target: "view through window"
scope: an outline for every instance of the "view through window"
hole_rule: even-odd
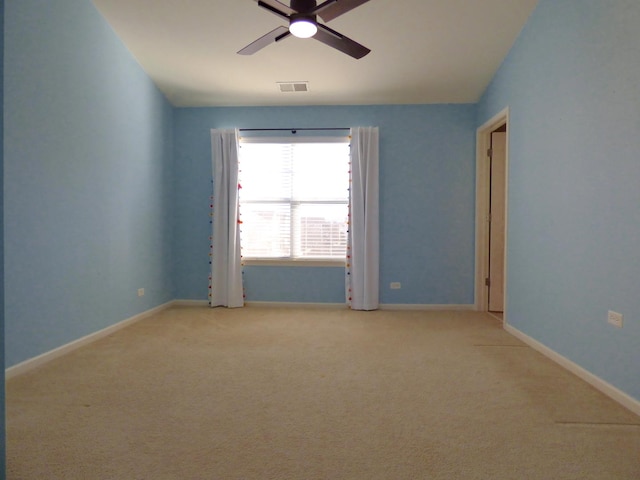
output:
[[[277,142],[264,139],[240,141],[239,165],[241,237],[242,254],[245,259],[320,260],[344,259],[346,254],[349,186],[349,145],[346,139],[316,140]]]

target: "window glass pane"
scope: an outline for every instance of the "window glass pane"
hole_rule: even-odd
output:
[[[240,201],[253,199],[274,200],[288,199],[291,195],[291,180],[292,150],[291,145],[271,144],[242,144],[240,150],[239,175],[241,180]]]
[[[349,144],[343,143],[241,143],[239,167],[241,235],[242,253],[245,258],[281,258],[344,259],[346,254],[346,237],[348,209],[349,168]]]
[[[241,233],[242,255],[248,258],[281,258],[290,256],[290,204],[260,204],[248,203],[241,206]]]
[[[349,144],[312,144],[304,143],[293,145],[293,198],[300,200],[345,200],[348,196],[349,181],[348,172]]]
[[[347,239],[347,223],[348,207],[346,203],[341,204],[304,204],[294,205],[293,211],[294,247],[294,256],[305,258],[345,258]]]

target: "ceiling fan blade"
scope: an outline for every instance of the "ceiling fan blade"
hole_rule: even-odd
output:
[[[321,42],[357,59],[361,58],[368,54],[371,50],[322,24],[318,24],[318,32],[311,38],[313,38]]]
[[[283,18],[288,19],[290,15],[298,13],[290,7],[277,0],[258,0],[258,5],[263,8]]]
[[[255,53],[265,47],[271,44],[279,41],[289,36],[290,34],[288,28],[283,26],[280,26],[256,40],[236,53],[243,55],[251,55]]]
[[[369,1],[370,0],[327,0],[316,7],[312,13],[320,16],[323,21],[327,22]]]

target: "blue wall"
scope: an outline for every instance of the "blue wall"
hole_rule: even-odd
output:
[[[86,0],[19,0],[6,4],[5,43],[5,108],[4,177],[5,183],[6,361],[8,367],[173,299],[170,269],[172,153],[172,108],[90,2]],[[146,296],[137,298],[137,288],[146,288]]]
[[[542,0],[478,106],[478,126],[508,105],[510,109],[510,150],[507,315],[509,323],[618,388],[640,400],[640,207],[640,2],[634,0]],[[625,314],[624,329],[617,329],[606,323],[608,309]]]
[[[343,127],[372,125],[380,127],[380,227],[381,231],[380,300],[387,304],[471,304],[474,300],[474,193],[475,105],[416,105],[411,106],[279,107],[232,108],[195,108],[175,109],[175,126],[176,200],[174,214],[174,281],[176,298],[205,300],[207,296],[207,263],[209,230],[208,215],[211,167],[210,128],[237,128]],[[344,268],[245,267],[245,288],[248,301],[344,303]],[[389,282],[400,281],[403,289],[390,291]]]

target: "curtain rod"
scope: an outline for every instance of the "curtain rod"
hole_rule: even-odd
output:
[[[327,127],[323,128],[252,128],[238,129],[242,132],[247,131],[289,131],[293,134],[295,134],[299,131],[325,131],[346,130],[350,130],[350,128],[344,127],[340,127],[330,128]]]

